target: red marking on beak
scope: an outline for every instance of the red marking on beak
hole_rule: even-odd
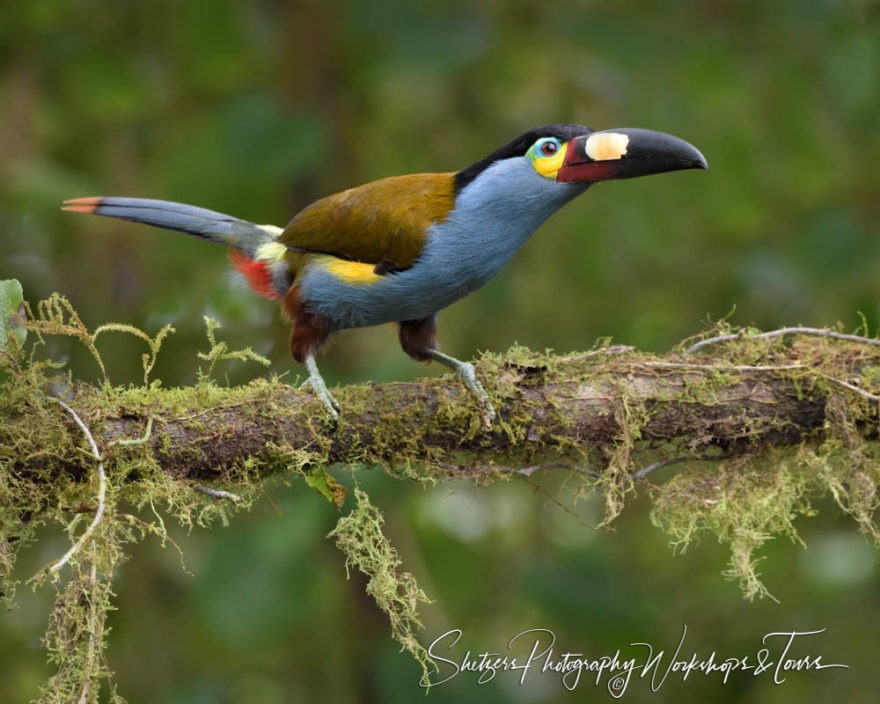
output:
[[[617,171],[617,163],[614,161],[601,161],[595,162],[589,161],[581,163],[564,164],[557,173],[557,182],[564,183],[581,183],[602,181],[615,178]]]

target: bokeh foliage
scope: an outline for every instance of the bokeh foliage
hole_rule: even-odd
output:
[[[787,324],[880,325],[880,194],[874,165],[880,157],[877,86],[880,82],[880,6],[871,0],[679,3],[557,1],[421,2],[94,2],[7,2],[0,12],[0,278],[18,278],[31,301],[61,290],[93,327],[108,321],[130,322],[154,335],[168,322],[175,326],[153,373],[169,386],[195,380],[206,312],[221,321],[231,348],[252,346],[281,372],[292,366],[274,305],[254,298],[227,268],[223,251],[172,233],[62,214],[56,208],[64,198],[93,194],[136,195],[181,200],[276,225],[319,196],[387,174],[461,168],[526,128],[549,121],[579,121],[601,128],[629,125],[672,131],[702,148],[713,170],[599,186],[554,217],[496,281],[441,315],[441,339],[449,352],[466,357],[476,348],[506,349],[515,341],[537,348],[584,349],[600,337],[659,351],[701,328],[707,317],[767,328]],[[593,532],[599,514],[590,501],[566,511],[554,502],[554,476],[483,490],[465,485],[428,492],[376,474],[367,488],[387,518],[387,531],[436,604],[429,611],[426,639],[460,626],[473,649],[498,648],[523,627],[552,627],[568,646],[606,653],[633,640],[676,641],[685,622],[691,643],[704,651],[754,650],[766,629],[829,628],[821,648],[852,666],[845,674],[812,673],[776,687],[757,682],[688,681],[680,694],[723,701],[820,701],[832,691],[850,701],[873,701],[874,684],[864,666],[880,644],[866,615],[877,611],[876,556],[858,535],[836,523],[833,508],[803,527],[808,550],[781,541],[766,550],[765,582],[782,604],[743,602],[736,586],[719,578],[725,551],[708,543],[675,558],[638,507],[610,532]],[[340,556],[324,537],[337,519],[332,509],[297,485],[267,487],[267,500],[227,530],[178,536],[192,577],[180,570],[177,555],[148,544],[119,573],[119,612],[111,617],[111,659],[130,702],[414,700],[418,669],[389,639],[387,625],[362,596],[363,584],[345,584]],[[39,643],[46,607],[20,590],[21,606],[0,627],[0,701],[26,701],[47,674]],[[324,358],[329,381],[400,379],[430,373],[401,354],[390,329],[346,333]],[[566,700],[557,689],[457,681],[430,694],[440,701]],[[115,383],[141,380],[140,347],[108,335],[100,350]],[[85,380],[100,377],[86,352],[59,344],[51,350]],[[22,575],[63,550],[63,537],[50,535]],[[653,696],[644,686],[628,696],[638,702],[674,695],[670,686]],[[254,373],[232,368],[230,382]]]

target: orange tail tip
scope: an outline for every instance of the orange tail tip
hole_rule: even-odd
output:
[[[63,201],[62,210],[76,212],[91,214],[99,207],[103,199],[102,197],[85,197]]]

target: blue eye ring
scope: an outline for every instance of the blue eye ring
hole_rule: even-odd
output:
[[[536,156],[547,158],[555,156],[561,147],[561,143],[557,138],[551,137],[543,138],[536,142],[533,148]]]

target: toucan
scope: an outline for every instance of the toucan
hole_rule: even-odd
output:
[[[230,247],[231,262],[257,293],[279,301],[284,315],[291,323],[290,348],[293,357],[307,368],[309,384],[335,421],[341,408],[327,388],[314,359],[317,351],[334,331],[396,322],[402,349],[416,361],[437,361],[457,372],[474,395],[487,425],[496,414],[471,364],[440,352],[437,340],[437,313],[489,282],[547,218],[594,183],[688,169],[708,169],[706,160],[697,148],[674,136],[635,127],[596,131],[579,124],[551,124],[531,129],[461,171],[391,176],[324,197],[298,212],[284,228],[256,224],[203,208],[161,200],[120,197],[87,197],[64,201],[65,210],[123,219],[181,232]]]

